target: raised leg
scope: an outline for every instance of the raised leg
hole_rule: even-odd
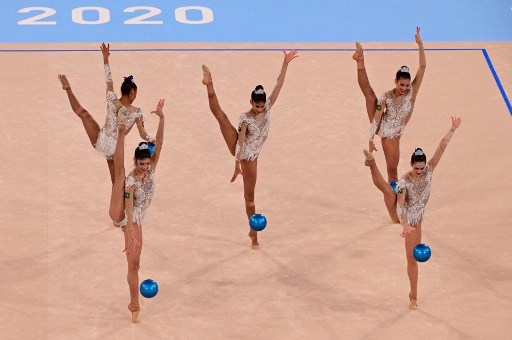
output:
[[[374,184],[383,194],[383,199],[389,215],[393,223],[399,223],[399,219],[396,210],[396,206],[397,198],[396,194],[389,184],[386,182],[377,166],[372,154],[366,150],[362,150],[366,157],[365,164],[367,166],[369,166],[371,172],[372,178]]]
[[[107,164],[109,168],[109,172],[110,174],[112,185],[114,185],[115,179],[115,169],[114,160],[107,159]]]
[[[219,124],[222,134],[230,152],[234,156],[238,137],[238,133],[234,126],[232,125],[227,116],[223,111],[220,106],[219,102],[214,90],[211,74],[208,68],[204,65],[202,66],[203,72],[203,78],[202,83],[207,86],[207,91],[210,109],[213,114],[217,120]]]
[[[115,222],[122,221],[125,217],[124,194],[125,178],[126,180],[124,164],[124,147],[126,126],[123,124],[119,124],[118,137],[113,161],[114,167],[114,181],[112,189],[109,212],[110,218]]]
[[[387,167],[388,182],[394,181],[397,182],[398,180],[398,174],[397,170],[399,162],[400,156],[400,151],[399,147],[400,137],[397,137],[392,139],[388,138],[381,138],[382,147],[383,149],[386,161]]]
[[[418,273],[418,266],[416,261],[413,255],[413,250],[415,246],[421,242],[421,224],[405,237],[405,246],[407,261],[407,273],[409,278],[410,284],[410,291],[409,295],[410,303],[409,308],[413,309],[417,309],[417,295]]]
[[[90,113],[81,106],[78,100],[74,94],[67,79],[65,75],[59,74],[58,77],[61,83],[63,88],[66,92],[72,109],[75,113],[82,121],[84,127],[89,139],[92,146],[94,147],[96,143],[100,130],[100,128],[98,124],[90,114]]]
[[[257,159],[255,160],[251,161],[241,160],[241,166],[243,175],[244,189],[244,197],[247,217],[249,218],[256,213],[255,204],[255,188],[257,177]],[[257,232],[250,228],[249,233],[252,243],[251,245],[253,249],[259,249],[258,237]]]
[[[377,98],[371,86],[366,72],[364,60],[364,55],[362,47],[360,43],[356,41],[356,49],[353,55],[353,59],[357,61],[357,73],[358,83],[361,90],[365,98],[366,102],[366,106],[368,117],[370,122],[372,122],[376,111]]]

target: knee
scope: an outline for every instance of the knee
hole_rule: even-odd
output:
[[[120,221],[120,214],[118,210],[113,208],[114,207],[110,207],[109,210],[109,216],[112,221],[116,223]]]
[[[254,197],[254,192],[250,192],[252,193],[248,193],[244,194],[244,198],[245,200],[246,206],[250,207],[254,207],[255,206]]]
[[[254,197],[252,200],[248,200],[246,197],[245,202],[246,208],[255,208],[255,206]]]
[[[125,214],[124,215],[124,211],[120,212],[116,209],[110,208],[109,211],[109,216],[113,222],[115,226],[120,227],[125,227],[127,224],[127,218]]]
[[[132,260],[134,261],[129,261],[128,265],[128,269],[129,271],[133,271],[138,272],[140,267],[140,261],[138,260]]]
[[[408,268],[417,268],[418,265],[417,262],[413,256],[411,255],[412,256],[407,256],[407,264]]]

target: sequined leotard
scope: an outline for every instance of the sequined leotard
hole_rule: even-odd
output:
[[[108,160],[112,160],[114,154],[117,141],[118,128],[117,127],[117,108],[121,105],[116,95],[113,91],[106,91],[107,107],[107,114],[105,123],[100,131],[94,148],[104,154]],[[138,108],[127,110],[127,125],[126,134],[128,134],[137,119],[143,119],[142,111]],[[112,82],[111,71],[109,65],[105,63],[104,67],[106,82]],[[147,140],[152,140],[152,138],[146,133]]]
[[[388,138],[392,139],[401,136],[406,125],[409,117],[414,107],[414,102],[412,101],[413,93],[412,85],[408,93],[402,96],[394,97],[393,90],[391,90],[385,93],[378,99],[378,104],[386,100],[386,111],[383,113],[378,134],[383,138]],[[377,123],[374,119],[371,125],[370,132],[370,139],[373,140],[373,137],[376,133],[377,127]]]
[[[152,169],[150,169],[144,178],[141,180],[136,179],[133,171],[128,175],[125,181],[125,190],[127,191],[134,186],[133,209],[133,223],[140,225],[152,200],[155,188],[155,180],[154,173]]]
[[[432,170],[431,166],[427,165],[421,178],[417,178],[410,172],[401,177],[397,184],[397,192],[400,192],[404,188],[406,191],[404,206],[405,211],[409,225],[414,226],[422,222],[427,202],[428,202],[431,191],[432,183]],[[403,212],[401,207],[397,203],[397,213],[401,223],[403,222],[402,217]]]
[[[260,114],[256,115],[251,111],[241,114],[239,125],[239,131],[244,121],[247,125],[247,129],[243,145],[243,149],[239,159],[244,160],[248,160],[252,161],[258,157],[262,149],[264,143],[268,136],[270,123],[270,110],[271,108],[270,99],[268,99],[265,104],[264,111]],[[235,155],[238,155],[240,148],[239,144],[237,142]]]

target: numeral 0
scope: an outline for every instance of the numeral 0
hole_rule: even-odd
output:
[[[95,25],[104,24],[110,22],[110,13],[109,9],[102,7],[81,7],[72,9],[71,16],[73,23],[85,25]],[[180,23],[187,24],[206,24],[214,21],[213,10],[207,7],[195,6],[180,7],[175,9],[175,20]],[[18,13],[28,13],[36,11],[43,12],[23,20],[18,21],[18,25],[56,25],[57,21],[42,21],[42,19],[50,17],[57,13],[55,9],[47,7],[27,7],[19,10]],[[146,11],[145,13],[124,21],[124,24],[163,24],[163,20],[145,20],[161,14],[160,8],[145,6],[136,6],[127,8],[123,11],[126,13],[132,13],[140,11]],[[201,14],[201,20],[190,20],[186,14],[190,11],[199,11]],[[99,17],[95,20],[86,20],[84,17],[84,12],[96,12]]]
[[[106,23],[110,21],[110,12],[108,9],[101,7],[80,7],[72,10],[72,21],[79,24],[102,24]],[[93,21],[86,21],[83,16],[85,11],[96,11],[98,14],[98,19]]]

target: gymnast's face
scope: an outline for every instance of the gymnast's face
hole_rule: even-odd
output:
[[[150,168],[150,158],[147,158],[143,159],[135,159],[135,169],[137,173],[143,176],[145,175]]]
[[[423,175],[424,172],[426,167],[426,163],[424,162],[416,162],[412,164],[412,170],[415,175],[419,177]]]
[[[399,80],[395,80],[396,86],[396,94],[399,95],[403,95],[407,93],[409,91],[410,87],[410,79],[408,79],[400,78]]]
[[[252,110],[255,115],[263,113],[265,105],[265,102],[255,102],[251,100],[250,99],[251,106],[252,104]]]

